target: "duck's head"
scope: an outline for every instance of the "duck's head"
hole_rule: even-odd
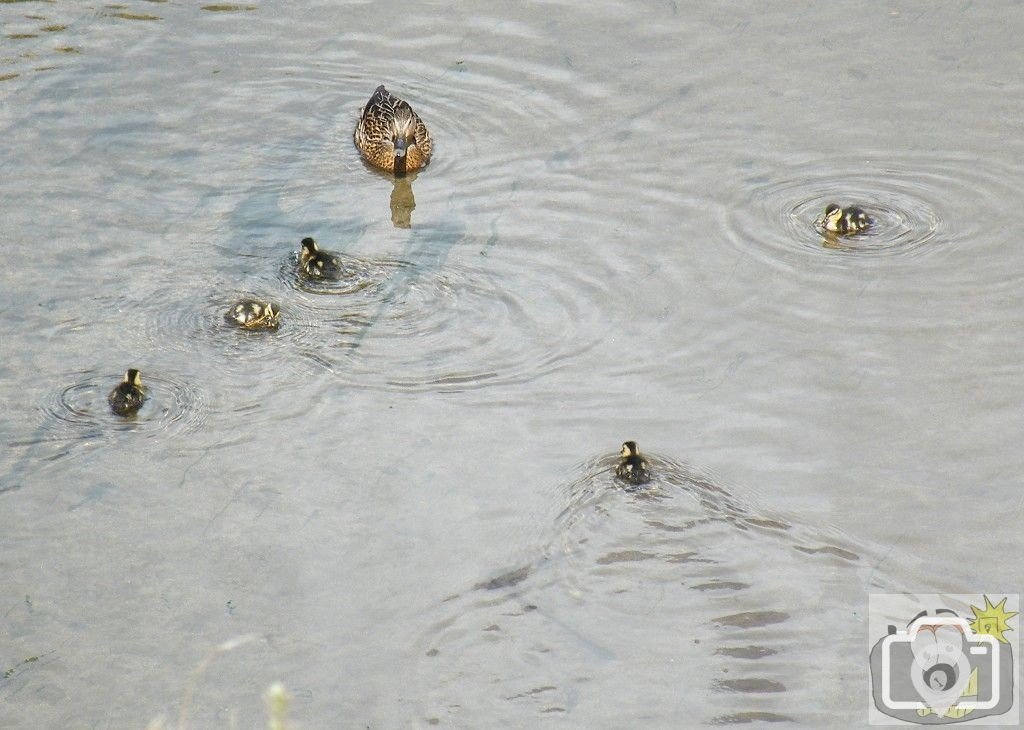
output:
[[[301,240],[301,254],[305,257],[312,256],[318,252],[318,248],[316,243],[313,238],[307,237]]]
[[[625,458],[631,457],[639,455],[639,449],[637,443],[634,441],[627,441],[623,443],[620,453],[621,456]]]
[[[825,213],[818,222],[819,226],[827,230],[833,231],[838,230],[840,222],[843,216],[843,209],[838,205],[833,203],[826,206]]]
[[[393,118],[391,131],[395,157],[394,172],[405,172],[407,159],[408,149],[416,144],[415,133],[415,122],[411,108],[406,105],[397,107]]]
[[[127,369],[124,379],[124,382],[135,387],[141,387],[142,384],[140,371],[136,369]]]

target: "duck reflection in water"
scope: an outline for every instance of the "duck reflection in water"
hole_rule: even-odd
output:
[[[411,220],[412,212],[416,206],[412,185],[417,173],[409,173],[402,176],[396,176],[393,180],[393,188],[390,199],[391,218],[393,225],[397,228],[411,228]]]

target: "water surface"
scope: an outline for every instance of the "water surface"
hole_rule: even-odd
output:
[[[754,9],[660,2],[430,4],[414,11],[388,2],[200,4],[128,1],[0,3],[3,240],[0,459],[0,724],[12,727],[141,727],[161,713],[174,719],[190,672],[222,641],[251,634],[257,639],[213,660],[190,703],[194,727],[258,726],[263,688],[280,679],[294,695],[292,717],[306,727],[488,726],[653,727],[761,722],[863,727],[866,708],[865,614],[869,592],[1012,592],[1022,579],[1014,522],[1020,517],[1023,259],[1016,237],[1019,190],[1024,189],[1021,62],[1015,5],[763,4]],[[366,168],[350,142],[361,106],[380,82],[409,100],[434,132],[435,161],[402,182]],[[358,277],[337,287],[310,287],[292,274],[298,243],[306,235],[357,263]],[[813,220],[830,200],[864,205],[881,223],[873,234],[834,246],[813,230]],[[659,476],[651,491],[623,492],[610,477],[611,456],[628,437],[653,453]],[[223,312],[243,295],[278,301],[284,319],[276,333],[241,333],[223,324]],[[128,423],[105,411],[105,394],[131,365],[151,384],[151,401]]]

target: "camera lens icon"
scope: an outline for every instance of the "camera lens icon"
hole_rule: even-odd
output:
[[[935,625],[930,618],[928,626],[920,626],[911,638],[910,645],[913,661],[909,669],[911,682],[925,704],[934,709],[945,709],[957,703],[969,682],[972,668],[965,652],[965,636],[960,627],[955,625]]]
[[[995,707],[999,702],[999,678],[1000,666],[998,641],[992,636],[974,634],[966,620],[957,616],[931,616],[923,615],[914,620],[908,630],[892,633],[881,641],[881,687],[884,705],[891,710],[921,710],[929,708],[943,714],[953,706],[980,710]],[[984,665],[985,684],[992,687],[992,694],[979,702],[976,690],[968,692],[969,687],[978,685],[978,665]]]

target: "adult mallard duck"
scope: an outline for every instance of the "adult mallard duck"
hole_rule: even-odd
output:
[[[344,266],[337,256],[329,252],[320,250],[312,237],[306,237],[301,242],[301,248],[299,254],[299,266],[301,273],[311,278],[322,279],[339,279],[345,272]]]
[[[370,163],[384,170],[398,174],[402,174],[422,168],[429,163],[432,149],[431,137],[424,123],[407,102],[391,95],[382,84],[376,90],[366,105],[357,124],[354,135],[355,144],[364,158]]]
[[[127,416],[134,415],[143,405],[145,398],[145,390],[142,385],[140,372],[136,369],[129,369],[124,376],[124,380],[111,391],[108,397],[108,402],[114,414],[121,416]]]
[[[872,222],[867,213],[861,208],[854,206],[843,208],[836,204],[830,204],[826,207],[824,215],[816,222],[819,227],[828,232],[842,234],[849,234],[861,232],[870,226]]]
[[[636,441],[628,441],[623,443],[620,453],[621,459],[614,472],[618,478],[633,485],[641,485],[650,481],[651,475],[649,467],[646,461],[640,454]]]
[[[276,329],[280,321],[280,310],[273,303],[266,303],[255,300],[241,300],[232,307],[224,316],[227,321],[244,329]]]

